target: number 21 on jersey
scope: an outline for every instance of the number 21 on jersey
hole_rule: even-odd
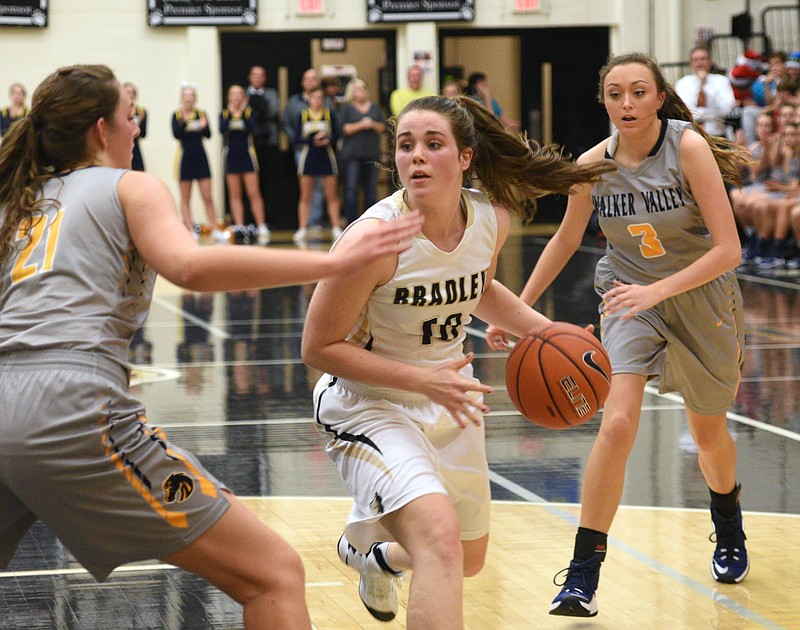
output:
[[[36,274],[48,271],[52,269],[64,209],[60,208],[51,220],[45,215],[34,218],[26,218],[20,225],[17,232],[17,241],[23,240],[27,241],[19,252],[11,273],[12,283],[17,283]],[[38,247],[44,241],[44,251]]]

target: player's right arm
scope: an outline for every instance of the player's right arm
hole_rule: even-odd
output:
[[[181,223],[175,203],[165,184],[151,174],[128,171],[119,180],[118,191],[132,239],[138,250],[155,271],[176,285],[198,292],[227,291],[304,284],[335,274],[355,276],[360,269],[377,259],[404,251],[409,245],[409,241],[422,225],[422,218],[415,213],[392,222],[374,222],[365,230],[359,247],[330,254],[322,252],[267,248],[212,246],[200,246]]]

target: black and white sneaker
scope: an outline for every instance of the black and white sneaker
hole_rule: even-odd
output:
[[[345,564],[359,572],[361,576],[359,584],[359,596],[370,614],[378,620],[387,622],[394,619],[398,611],[397,582],[405,573],[393,571],[388,565],[384,556],[384,543],[374,543],[370,550],[365,554],[361,554],[351,545],[343,534],[339,540],[337,547],[339,557]]]
[[[730,518],[724,517],[711,505],[711,513],[715,531],[708,539],[717,544],[711,563],[711,575],[717,582],[732,584],[741,582],[748,575],[750,566],[745,544],[745,537],[741,507],[737,505],[737,512]]]

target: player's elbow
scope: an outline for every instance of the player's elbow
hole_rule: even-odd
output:
[[[738,242],[734,242],[724,248],[724,259],[726,267],[726,270],[734,270],[741,264],[742,254],[741,244]]]
[[[181,256],[176,259],[169,270],[160,270],[160,274],[166,279],[181,288],[196,292],[206,292],[215,290],[215,288],[209,284],[209,273],[198,257],[190,255]]]
[[[319,349],[319,345],[314,340],[313,335],[308,333],[308,331],[304,331],[301,342],[301,360],[308,366],[315,369],[322,369],[320,366],[321,361]]]

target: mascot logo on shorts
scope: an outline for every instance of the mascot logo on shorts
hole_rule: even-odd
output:
[[[176,502],[181,503],[187,500],[193,492],[194,488],[194,481],[190,476],[181,472],[173,473],[166,479],[162,485],[166,502],[171,503]]]
[[[373,499],[370,503],[370,509],[376,514],[384,514],[384,508],[382,498],[379,494],[376,493]]]

